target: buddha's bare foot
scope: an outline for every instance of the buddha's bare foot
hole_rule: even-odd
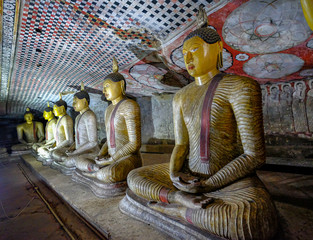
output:
[[[96,178],[96,173],[95,172],[91,173],[93,172],[82,172],[83,175],[87,177],[94,178]]]
[[[197,195],[183,192],[181,191],[177,191],[179,192],[175,192],[174,199],[175,203],[181,204],[182,205],[188,208],[196,209],[205,208],[211,203],[215,200],[202,194],[201,195]]]
[[[59,161],[59,165],[60,164],[67,167],[74,167],[75,166],[75,162],[71,160],[69,160],[61,161],[63,160]]]
[[[182,218],[186,215],[186,208],[184,207],[178,206],[175,204],[169,204],[152,201],[148,203],[148,206],[153,209],[159,212],[161,212],[171,216]]]

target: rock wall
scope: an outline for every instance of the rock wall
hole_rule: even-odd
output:
[[[172,106],[172,102],[174,94],[162,94],[158,95],[154,95],[151,97],[141,97],[136,99],[136,100],[140,106],[141,112],[142,136],[142,144],[153,143],[158,143],[158,140],[171,140],[171,143],[174,139],[173,122],[172,111],[173,113]]]

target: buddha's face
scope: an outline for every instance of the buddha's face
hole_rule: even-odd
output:
[[[28,113],[24,115],[24,118],[27,123],[30,124],[32,123],[34,116],[33,118],[33,114],[29,113]]]
[[[58,117],[64,115],[65,111],[66,112],[64,107],[63,105],[58,107],[57,105],[54,105],[53,110],[54,115]]]
[[[76,97],[74,97],[73,100],[73,107],[76,112],[79,112],[88,107],[88,103],[86,99],[85,98],[81,99],[80,99]]]
[[[106,79],[103,84],[103,92],[105,96],[108,101],[112,101],[123,95],[123,90],[124,86],[123,81],[115,82],[109,79]]]
[[[195,36],[185,42],[183,46],[183,52],[185,65],[189,74],[194,77],[200,77],[205,75],[211,71],[217,68],[217,62],[219,53],[222,51],[222,42],[217,42],[213,44],[209,44],[207,43],[199,37]]]
[[[48,112],[44,111],[43,116],[45,120],[48,120],[53,118],[54,117],[53,112],[54,111],[50,111]]]

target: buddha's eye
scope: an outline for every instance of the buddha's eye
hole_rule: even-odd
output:
[[[191,49],[190,52],[192,52],[192,53],[198,50],[198,48],[193,48],[195,49]]]

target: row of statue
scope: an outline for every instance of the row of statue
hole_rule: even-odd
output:
[[[273,84],[268,87],[265,85],[262,86],[263,111],[265,131],[272,133],[290,133],[299,134],[299,133],[311,135],[313,134],[313,79],[307,81],[310,90],[307,91],[306,81],[299,81],[293,83],[294,87],[292,87],[291,83]]]
[[[256,174],[256,169],[265,163],[265,149],[262,113],[262,93],[258,82],[246,77],[221,73],[223,44],[217,32],[210,28],[204,27],[191,32],[186,38],[183,45],[184,60],[189,74],[194,77],[195,81],[178,91],[173,99],[173,110],[175,146],[169,163],[143,166],[140,151],[141,141],[140,109],[138,103],[125,97],[126,81],[118,71],[117,64],[113,64],[113,72],[106,77],[103,84],[103,92],[107,100],[112,102],[105,111],[105,120],[107,141],[100,149],[97,142],[97,123],[95,114],[89,107],[89,95],[83,88],[74,95],[73,104],[74,110],[80,112],[75,121],[75,141],[73,135],[73,120],[66,114],[67,104],[61,98],[52,108],[47,107],[44,112],[44,117],[48,121],[45,132],[46,140],[42,142],[44,135],[41,123],[34,122],[31,112],[25,112],[25,123],[18,127],[19,139],[22,145],[13,148],[32,146],[41,158],[60,169],[70,169],[76,180],[85,183],[89,183],[93,190],[96,185],[105,188],[102,197],[115,196],[115,189],[128,187],[127,194],[128,199],[134,195],[146,204],[152,211],[163,213],[169,219],[178,217],[198,229],[229,239],[270,239],[274,237],[277,227],[277,220],[275,206],[267,190]],[[146,211],[137,211],[130,214],[150,214]],[[22,132],[27,137],[22,141]],[[127,213],[127,207],[122,210]]]

